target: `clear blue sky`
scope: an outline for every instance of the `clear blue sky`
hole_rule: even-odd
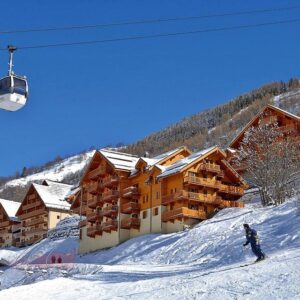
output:
[[[11,175],[24,166],[40,165],[58,155],[63,156],[77,152],[93,145],[99,147],[118,142],[132,143],[185,117],[224,102],[242,93],[274,80],[284,80],[300,75],[300,23],[260,28],[145,40],[82,46],[18,51],[15,58],[15,71],[28,77],[30,85],[30,98],[26,107],[15,113],[0,111],[1,141],[0,176]],[[169,17],[179,17],[299,5],[299,1],[279,1],[187,0],[117,0],[61,1],[15,0],[1,3],[0,30],[23,28],[78,25]],[[88,40],[201,29],[300,18],[300,9],[291,11],[193,21],[72,31],[0,35],[0,48],[12,43],[19,46]],[[7,70],[7,52],[0,52],[0,73],[5,74]]]

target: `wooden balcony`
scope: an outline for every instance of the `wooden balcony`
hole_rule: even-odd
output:
[[[97,225],[90,227],[87,228],[87,236],[95,238],[94,237],[97,235],[101,236],[102,234],[102,228],[100,224],[97,224]]]
[[[115,218],[118,212],[118,205],[110,205],[102,209],[102,215],[110,218]]]
[[[121,221],[121,228],[124,229],[139,229],[140,227],[140,219],[136,218],[127,218],[129,219],[125,219]]]
[[[23,226],[26,227],[32,226],[43,223],[47,224],[48,223],[48,219],[46,215],[41,215],[43,216],[40,216],[36,218],[29,220],[24,221],[24,222]]]
[[[121,207],[121,213],[126,214],[138,213],[140,210],[140,204],[135,202],[127,202],[129,203],[122,204]]]
[[[172,210],[163,212],[162,215],[162,221],[164,222],[173,221],[177,219],[188,218],[203,220],[207,218],[206,214],[204,211],[200,210],[196,210],[190,209],[186,207],[181,207],[183,208],[179,208]]]
[[[3,227],[9,226],[10,225],[10,221],[2,221],[4,222],[0,222],[0,228]]]
[[[118,226],[118,221],[116,220],[109,220],[109,221],[102,223],[101,226],[102,230],[106,232],[110,232],[114,230],[117,230]]]
[[[186,200],[210,204],[218,205],[220,200],[222,200],[223,199],[219,196],[209,195],[208,194],[189,192],[184,190],[173,194],[163,196],[162,199],[162,205],[167,205],[177,201],[181,201]]]
[[[87,205],[90,208],[102,207],[103,205],[103,200],[101,196],[99,195],[94,195],[94,196],[89,199],[91,200],[88,200]]]
[[[122,193],[122,197],[124,198],[131,199],[138,199],[140,196],[140,192],[138,188],[139,187],[131,186],[126,188],[125,188]]]
[[[88,173],[88,178],[92,180],[96,179],[97,177],[102,176],[106,173],[106,167],[101,165],[102,166],[100,166],[93,170]]]
[[[35,234],[36,235],[41,235],[41,236],[46,233],[47,233],[47,226],[42,226],[35,228],[31,228],[28,230],[23,230],[22,232],[22,236],[27,236]]]
[[[86,191],[91,194],[96,194],[98,193],[100,189],[99,188],[99,183],[97,182],[93,182],[95,181],[91,182],[86,186]],[[87,197],[88,199],[88,196]]]
[[[188,185],[192,185],[203,186],[212,188],[217,189],[219,184],[220,184],[220,181],[216,180],[211,180],[211,179],[194,176],[187,176],[185,177],[184,178],[184,184]]]
[[[221,172],[221,169],[219,165],[210,163],[202,163],[200,166],[200,170],[203,170],[211,172],[217,173]]]
[[[38,209],[31,212],[25,213],[23,213],[18,216],[20,220],[21,219],[22,220],[30,218],[34,216],[40,215],[45,213],[46,211],[46,209],[44,208],[40,208],[42,209]]]
[[[102,198],[104,202],[109,202],[113,200],[118,198],[119,196],[119,191],[115,190],[110,190],[106,192],[105,191],[102,195]]]
[[[233,207],[243,208],[244,207],[244,203],[239,201],[221,200],[219,204],[220,208]]]
[[[81,228],[87,225],[87,220],[86,219],[84,220],[79,221],[79,227]]]
[[[23,205],[22,204],[22,209],[25,210],[31,209],[32,208],[36,208],[42,204],[38,201],[35,202],[31,203],[30,203]]]
[[[89,222],[93,223],[97,221],[101,221],[103,217],[102,212],[100,211],[94,211],[87,213],[86,220]]]
[[[114,175],[113,176],[109,176],[103,179],[102,183],[104,187],[111,187],[117,185],[119,181],[119,177]]]
[[[231,194],[239,196],[242,196],[244,192],[244,189],[240,187],[233,186],[222,184],[220,184],[219,187],[219,192],[222,193]]]
[[[298,133],[298,129],[299,130],[296,125],[297,124],[288,124],[284,126],[280,126],[279,129],[283,134],[293,134]]]

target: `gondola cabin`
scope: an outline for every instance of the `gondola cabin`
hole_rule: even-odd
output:
[[[28,95],[28,84],[26,78],[20,76],[13,75],[7,76],[1,79],[0,80],[0,108],[5,110],[12,111],[16,111],[22,108],[26,103]]]

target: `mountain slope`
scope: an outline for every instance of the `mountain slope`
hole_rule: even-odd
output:
[[[77,256],[74,263],[60,266],[54,265],[29,266],[40,256],[46,258],[55,253],[73,253],[77,248],[76,239],[45,240],[34,246],[19,250],[0,250],[0,256],[20,264],[5,271],[0,278],[3,288],[26,284],[30,284],[1,291],[0,298],[9,299],[18,293],[18,299],[28,299],[33,295],[43,297],[46,288],[48,299],[104,299],[121,297],[127,299],[182,299],[183,295],[185,299],[237,299],[298,299],[300,292],[299,280],[300,272],[300,236],[299,232],[300,220],[295,203],[300,201],[299,196],[280,206],[263,208],[256,204],[247,205],[245,209],[232,208],[223,210],[213,218],[201,223],[192,229],[184,232],[164,235],[157,234],[147,235],[130,240],[116,247],[81,256]],[[242,226],[243,222],[248,222],[258,231],[262,241],[262,247],[268,256],[266,260],[254,265],[242,266],[255,260],[250,248],[242,249],[245,238]]]

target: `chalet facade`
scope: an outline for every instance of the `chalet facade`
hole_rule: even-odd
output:
[[[1,199],[0,200],[0,247],[4,247],[15,246],[16,244],[20,239],[20,222],[15,216],[16,213],[21,203],[9,200]]]
[[[236,201],[242,196],[246,184],[243,180],[225,160],[226,154],[218,148],[214,147],[205,151],[192,154],[186,147],[182,147],[152,158],[143,157],[139,158],[128,154],[106,150],[97,151],[93,157],[81,181],[81,195],[75,207],[82,207],[86,204],[86,226],[81,227],[80,246],[80,252],[84,253],[114,246],[133,237],[153,232],[166,233],[182,230],[187,225],[192,225],[208,217],[215,212],[216,208],[231,206],[244,206]],[[79,205],[80,201],[84,203]]]
[[[281,109],[272,105],[268,105],[263,108],[261,112],[254,117],[236,137],[230,144],[227,150],[227,159],[240,174],[243,174],[247,168],[247,167],[244,163],[237,165],[233,162],[236,155],[236,151],[240,148],[241,142],[243,141],[245,134],[248,129],[252,127],[256,127],[263,123],[264,124],[277,124],[278,128],[283,134],[283,136],[287,136],[292,137],[299,139],[300,135],[300,117],[297,116]]]
[[[70,191],[72,186],[46,180],[41,184],[32,184],[28,190],[16,214],[16,215],[21,222],[21,236],[20,241],[16,243],[16,246],[25,246],[30,245],[39,241],[47,236],[47,230],[54,228],[59,221],[70,215],[70,204],[65,201],[65,197]]]

